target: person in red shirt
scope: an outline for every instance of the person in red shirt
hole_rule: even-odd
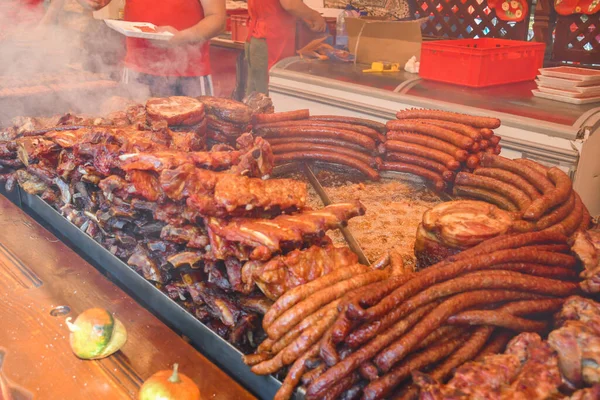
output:
[[[127,37],[127,51],[123,81],[127,83],[135,81],[148,85],[153,96],[185,95],[190,96],[213,95],[209,50],[209,40],[223,31],[226,24],[226,15],[225,0],[127,0],[124,12],[124,20],[134,22],[148,22],[157,25],[160,31],[168,31],[175,35],[168,41],[154,41]],[[111,0],[77,0],[82,4],[96,11],[109,4]]]
[[[280,60],[295,55],[296,22],[298,18],[303,20],[313,32],[323,32],[326,27],[325,21],[319,13],[304,4],[302,0],[248,0],[248,7],[250,18],[249,35],[246,47],[246,59],[248,74],[247,78],[246,93],[259,92],[268,94],[268,72],[272,66]]]

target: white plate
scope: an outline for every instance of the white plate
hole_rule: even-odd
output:
[[[600,102],[600,96],[596,97],[589,98],[583,99],[571,98],[553,94],[541,92],[540,90],[534,89],[531,93],[536,97],[562,102],[579,105]]]
[[[586,85],[600,84],[600,70],[596,70],[585,68],[574,67],[568,66],[558,66],[560,67],[544,68],[539,70],[543,76],[547,76],[565,79],[575,80],[577,81],[586,82]]]
[[[157,29],[155,24],[143,22],[131,22],[118,20],[106,19],[105,22],[110,28],[128,37],[155,40],[159,40],[168,41],[173,37],[173,33],[167,32],[154,33],[152,32],[145,32],[140,28],[145,27],[151,29]]]
[[[584,93],[571,90],[566,90],[558,88],[553,87],[549,87],[545,85],[538,82],[538,89],[542,92],[559,95],[564,97],[577,98],[583,99],[587,98],[600,96],[600,86],[590,88],[595,89]]]
[[[545,86],[560,89],[577,91],[584,92],[590,88],[600,87],[598,84],[594,85],[590,85],[589,83],[581,81],[552,77],[542,75],[538,75],[537,77],[540,83]]]

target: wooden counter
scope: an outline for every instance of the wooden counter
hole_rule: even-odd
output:
[[[1,371],[10,382],[10,386],[21,386],[26,393],[24,397],[17,395],[15,400],[31,398],[48,399],[135,399],[142,382],[158,370],[171,368],[173,363],[179,363],[181,371],[190,377],[198,384],[204,399],[250,399],[254,397],[162,323],[36,222],[4,197],[0,196],[0,311],[0,345],[6,352]],[[103,307],[114,313],[126,326],[129,340],[120,351],[106,359],[95,361],[83,361],[74,356],[69,345],[69,332],[65,323],[66,316],[74,317],[89,307]],[[72,310],[68,314],[55,316],[57,307],[66,306]]]

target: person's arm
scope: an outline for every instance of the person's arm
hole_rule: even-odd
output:
[[[307,6],[302,0],[280,0],[280,4],[285,11],[296,17],[305,21],[308,25],[311,30],[317,32],[323,32],[326,27],[326,23],[323,17],[316,11]]]
[[[52,0],[44,16],[40,22],[40,26],[54,24],[57,22],[58,17],[64,6],[66,0]]]
[[[166,42],[171,46],[177,45],[201,43],[207,41],[223,32],[226,26],[226,7],[225,0],[199,0],[203,8],[205,17],[197,24],[187,29],[179,31],[171,27],[159,27],[159,31],[167,31],[174,34],[173,38]]]

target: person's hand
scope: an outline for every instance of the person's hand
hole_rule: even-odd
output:
[[[326,29],[326,23],[325,19],[321,16],[321,14],[315,11],[311,17],[305,21],[307,24],[310,30],[314,32],[324,32]]]
[[[156,28],[156,33],[168,32],[174,35],[168,40],[152,40],[153,46],[161,48],[170,48],[182,44],[182,36],[180,31],[176,29],[171,26],[160,26]]]

